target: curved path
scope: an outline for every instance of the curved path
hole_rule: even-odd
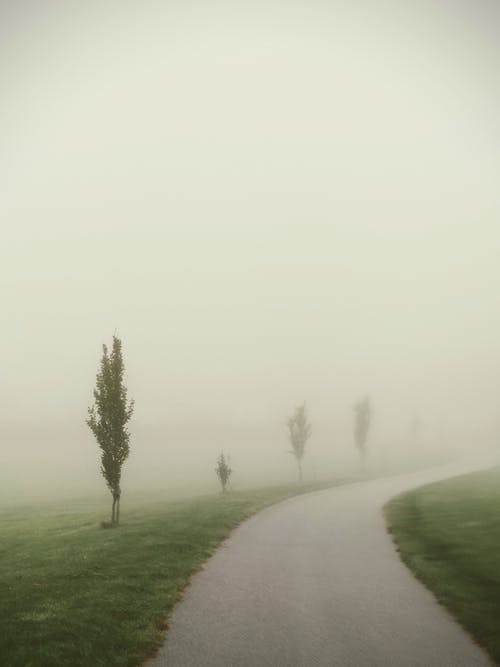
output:
[[[148,667],[328,667],[477,667],[491,664],[482,651],[401,563],[386,529],[381,509],[390,498],[407,489],[460,473],[465,469],[449,468],[347,485],[294,498],[264,510],[240,526],[192,580],[183,600],[174,609],[165,645]]]

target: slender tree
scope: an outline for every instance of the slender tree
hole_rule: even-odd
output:
[[[96,378],[96,385],[93,392],[94,403],[88,410],[88,417],[86,421],[94,435],[101,450],[101,472],[112,495],[112,506],[111,521],[113,525],[118,525],[120,516],[121,480],[122,467],[129,454],[130,446],[130,435],[127,425],[133,413],[134,402],[127,399],[127,389],[124,384],[124,366],[121,341],[115,334],[111,352],[103,344],[103,352]]]
[[[227,484],[232,471],[227,462],[223,452],[222,451],[217,461],[217,465],[215,471],[219,479],[222,488],[222,492],[225,493]]]
[[[354,409],[354,437],[355,445],[359,452],[360,456],[360,465],[361,471],[365,469],[367,449],[366,446],[371,421],[372,413],[371,403],[369,397],[365,397],[355,404]]]
[[[312,427],[308,420],[306,404],[305,401],[302,405],[298,406],[287,420],[286,425],[288,429],[288,436],[292,448],[290,452],[296,459],[298,467],[299,481],[302,481],[303,474],[302,467],[302,461],[305,451],[305,445],[310,436],[312,431]]]

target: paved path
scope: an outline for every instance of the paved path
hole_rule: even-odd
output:
[[[297,497],[263,511],[240,526],[192,580],[184,598],[174,610],[166,643],[149,667],[390,667],[473,667],[490,665],[488,659],[469,637],[401,563],[386,530],[381,510],[386,501],[403,490],[461,472],[459,468],[444,469],[348,485]]]

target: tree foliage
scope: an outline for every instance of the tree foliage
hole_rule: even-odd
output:
[[[226,490],[226,487],[230,477],[232,470],[229,466],[227,462],[223,452],[222,451],[217,461],[217,465],[215,471],[220,481],[223,494]]]
[[[305,451],[305,445],[310,436],[312,431],[312,427],[308,420],[306,403],[304,402],[294,410],[291,416],[287,419],[286,423],[288,430],[288,436],[292,449],[290,453],[295,456],[298,465],[299,479],[301,482],[303,473],[302,470],[302,461]]]
[[[96,385],[93,392],[94,403],[88,410],[88,417],[86,422],[93,433],[101,450],[101,472],[113,497],[111,520],[114,525],[119,523],[121,488],[121,478],[122,466],[129,455],[130,447],[130,435],[127,425],[133,414],[134,402],[127,399],[127,389],[124,383],[124,366],[121,341],[115,334],[111,352],[103,344],[103,352],[98,373],[96,377]]]
[[[361,467],[364,468],[365,464],[367,450],[366,445],[372,417],[372,409],[369,397],[365,397],[356,403],[354,407],[354,437],[355,445],[359,452]]]

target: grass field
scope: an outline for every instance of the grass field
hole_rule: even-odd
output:
[[[476,473],[437,483],[407,493],[391,501],[386,508],[388,523],[403,560],[422,581],[487,651],[495,662],[500,665],[500,468],[489,471]]]
[[[109,507],[59,505],[44,509],[13,509],[0,512],[0,665],[7,667],[137,667],[161,642],[166,617],[192,574],[239,522],[264,507],[299,493],[331,486],[332,483],[292,485],[202,497],[175,502],[157,502],[124,509],[122,527],[112,530],[98,529],[99,520],[108,517]]]

